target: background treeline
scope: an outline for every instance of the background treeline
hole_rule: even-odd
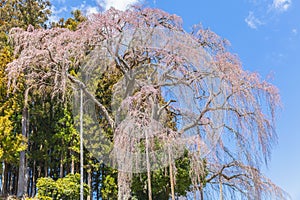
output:
[[[8,35],[11,28],[18,27],[28,30],[32,26],[36,29],[51,29],[57,27],[75,30],[80,23],[87,19],[78,9],[72,12],[73,17],[66,19],[61,19],[57,22],[49,22],[48,19],[51,14],[49,1],[39,0],[0,0],[0,171],[1,187],[0,193],[3,198],[12,195],[20,197],[24,196],[33,197],[37,195],[37,187],[39,187],[39,194],[41,199],[79,199],[79,193],[79,134],[74,125],[74,118],[72,114],[71,93],[63,102],[51,97],[44,91],[38,91],[28,94],[25,86],[21,86],[23,77],[20,77],[18,91],[13,92],[8,90],[6,68],[7,64],[13,60],[13,45],[9,39]],[[111,168],[102,164],[87,151],[85,151],[84,166],[85,195],[87,199],[117,199],[117,170]],[[168,199],[171,192],[170,185],[169,169],[166,168],[151,173],[153,199]],[[189,162],[187,158],[176,160],[176,166],[178,171],[175,191],[177,195],[185,195],[191,183],[189,176]],[[147,199],[148,195],[147,188],[147,175],[142,173],[134,176],[132,183],[132,192],[137,199]],[[115,80],[105,74],[98,84],[98,96],[104,104],[109,104],[111,97],[111,85]],[[71,193],[65,195],[65,188],[72,189]],[[28,105],[24,105],[24,98],[28,98]]]

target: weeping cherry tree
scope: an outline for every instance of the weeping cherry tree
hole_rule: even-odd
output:
[[[33,90],[43,90],[50,87],[52,96],[59,96],[63,99],[68,88],[82,88],[85,97],[90,103],[86,104],[85,113],[95,116],[94,121],[105,120],[113,134],[112,139],[107,139],[104,134],[105,130],[99,129],[84,136],[86,148],[102,161],[118,170],[118,200],[130,199],[131,193],[130,185],[133,173],[147,172],[148,178],[147,186],[150,200],[152,199],[150,171],[169,166],[171,195],[175,200],[176,171],[175,160],[188,151],[190,170],[191,186],[195,199],[232,199],[237,196],[247,199],[286,199],[288,195],[261,173],[260,168],[269,161],[272,145],[276,142],[275,123],[275,112],[280,100],[276,87],[261,79],[258,74],[244,71],[237,56],[228,51],[228,42],[209,30],[196,25],[191,33],[184,32],[181,18],[157,9],[144,8],[135,8],[123,12],[113,9],[94,15],[80,25],[76,31],[61,28],[43,29],[36,29],[29,32],[18,28],[12,29],[10,35],[15,51],[16,59],[8,65],[9,87],[16,88],[19,75],[25,75],[27,84]],[[105,72],[119,74],[118,79],[112,86],[113,93],[110,107],[95,95],[97,82]],[[97,148],[88,140],[95,134],[99,139]],[[104,151],[101,145],[109,147]]]

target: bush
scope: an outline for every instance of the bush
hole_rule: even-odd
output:
[[[70,174],[63,178],[59,178],[56,182],[51,178],[47,177],[39,178],[37,182],[38,194],[38,198],[41,200],[58,200],[62,199],[67,200],[78,200],[80,196],[80,175],[78,174]],[[86,197],[89,192],[89,189],[87,185],[88,184],[84,184],[84,194]]]

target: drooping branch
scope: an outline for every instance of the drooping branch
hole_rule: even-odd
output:
[[[113,119],[109,114],[107,110],[96,98],[92,93],[88,91],[86,85],[81,81],[77,79],[73,76],[69,74],[68,73],[68,77],[73,83],[77,84],[78,87],[83,90],[84,93],[98,106],[101,112],[104,116],[110,125],[113,130],[114,130],[115,126],[115,123]]]

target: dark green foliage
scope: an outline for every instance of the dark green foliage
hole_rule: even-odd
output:
[[[188,154],[187,150],[181,158],[176,159],[175,163],[176,169],[176,177],[175,192],[176,196],[181,196],[181,195],[185,196],[188,191],[189,191],[191,183],[189,172],[190,165],[189,160]],[[151,174],[153,200],[168,200],[171,192],[170,183],[169,167],[154,171]],[[143,173],[134,175],[132,186],[132,190],[133,196],[137,199],[148,199],[147,182],[147,173]]]
[[[184,155],[180,158],[175,161],[176,169],[176,178],[175,193],[179,195],[186,195],[187,191],[189,191],[189,189],[192,183],[191,181],[190,174],[190,162],[187,151],[185,151]]]
[[[50,14],[51,13],[50,8],[50,1],[46,0],[0,0],[0,31],[2,32],[8,33],[12,27],[20,27],[26,29],[30,24],[36,28],[43,27],[45,26],[45,22],[47,21]]]
[[[104,174],[102,174],[103,181],[102,183],[103,185],[101,189],[101,195],[103,199],[117,199],[118,192],[117,183],[117,170],[113,169],[109,167],[105,167],[105,165],[103,169]]]

